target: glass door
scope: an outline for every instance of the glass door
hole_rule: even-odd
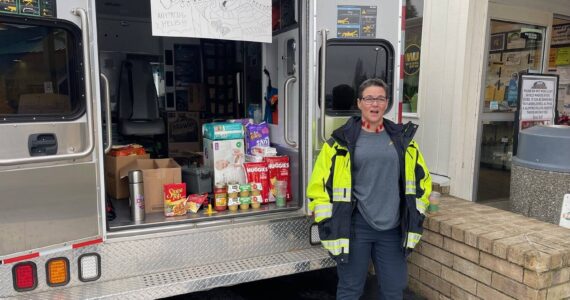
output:
[[[478,179],[476,199],[481,202],[508,201],[510,192],[510,174],[514,135],[514,121],[517,108],[519,75],[533,73],[542,73],[543,67],[545,27],[535,25],[497,20],[491,20],[486,71],[484,80],[483,101],[480,129],[480,143]]]
[[[559,75],[558,100],[558,108],[557,106],[558,118],[556,124],[561,124],[570,125],[570,60],[567,55],[570,51],[570,16],[555,15],[553,19],[553,25],[550,43],[549,56],[548,73]]]

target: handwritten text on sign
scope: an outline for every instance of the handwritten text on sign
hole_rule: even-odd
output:
[[[271,0],[151,0],[152,32],[153,36],[188,37],[263,42],[272,43],[272,29],[271,25],[272,9]]]

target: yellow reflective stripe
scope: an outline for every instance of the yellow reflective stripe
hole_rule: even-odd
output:
[[[316,205],[314,211],[315,217],[315,221],[319,222],[326,218],[330,218],[332,215],[332,204],[328,203],[326,204],[322,204]]]
[[[407,236],[407,240],[406,247],[409,248],[414,248],[420,240],[422,235],[417,233],[412,232],[408,232]]]
[[[425,214],[426,211],[429,205],[429,203],[425,203],[423,199],[421,198],[416,198],[416,208],[421,214]]]
[[[343,253],[348,254],[349,252],[349,240],[345,238],[340,238],[342,239],[332,240],[321,240],[321,242],[324,248],[328,250],[331,254],[335,255],[339,255]]]
[[[349,188],[333,188],[333,202],[350,202],[351,198],[351,189]]]

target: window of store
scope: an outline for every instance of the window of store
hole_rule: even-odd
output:
[[[542,73],[543,68],[544,46],[546,27],[529,24],[496,20],[490,20],[487,59],[481,121],[481,132],[477,194],[477,201],[484,202],[490,202],[505,201],[509,199],[510,192],[511,164],[513,153],[515,123],[514,119],[517,110],[519,77],[523,74],[534,73]]]
[[[570,17],[566,16],[556,16],[553,20],[553,26],[550,46],[548,72],[559,75],[558,100],[558,104],[557,108],[558,112],[558,117],[557,124],[570,125],[570,58]]]
[[[544,27],[503,21],[491,20],[491,32],[488,58],[484,99],[484,112],[508,112],[516,110],[518,93],[518,79],[521,74],[530,73],[540,73],[542,69],[543,38],[545,33]]]
[[[404,80],[403,103],[403,112],[406,114],[416,114],[418,106],[418,98],[420,67],[421,46],[422,32],[423,12],[424,0],[406,0],[405,32],[404,59]]]
[[[50,24],[44,21],[17,20],[6,18],[0,21],[0,39],[2,43],[0,47],[0,117],[6,121],[20,121],[60,119],[68,120],[80,115],[83,104],[79,96],[78,85],[74,81],[81,79],[79,63],[75,58],[81,55],[76,46],[80,38],[78,33],[69,26]]]

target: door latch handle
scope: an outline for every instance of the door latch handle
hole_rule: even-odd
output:
[[[42,133],[38,134],[33,134],[29,136],[28,141],[28,147],[30,156],[38,156],[53,155],[57,154],[58,143],[55,134],[49,133]]]

